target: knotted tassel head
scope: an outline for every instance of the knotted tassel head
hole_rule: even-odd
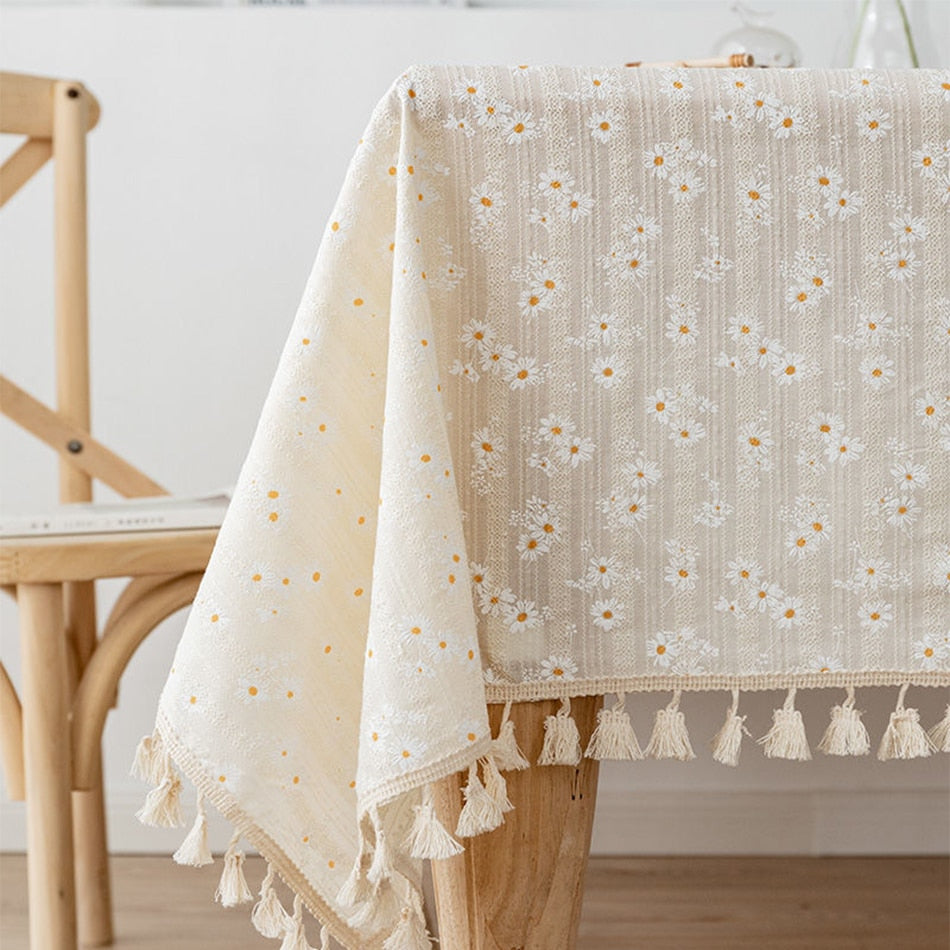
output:
[[[408,904],[402,908],[399,921],[391,934],[383,943],[383,950],[429,950],[432,946],[432,940],[427,930],[421,900],[415,888],[410,888],[410,898]]]
[[[458,837],[469,837],[493,830],[503,823],[504,817],[501,809],[498,804],[487,791],[477,775],[477,764],[473,764],[469,769],[467,783],[463,790],[465,802],[461,811],[455,833]]]
[[[950,752],[950,705],[947,705],[944,719],[929,730],[928,735],[930,739],[937,751]]]
[[[597,724],[586,749],[585,756],[597,760],[641,760],[643,755],[628,714],[625,710],[625,698],[623,693],[618,693],[617,702],[611,709],[603,708],[597,712]]]
[[[204,806],[203,797],[199,791],[197,798],[197,814],[191,830],[173,856],[173,860],[178,864],[199,867],[213,863],[213,857],[210,851],[207,834],[207,817]]]
[[[498,736],[492,740],[491,753],[499,770],[503,771],[522,770],[529,768],[530,764],[524,756],[517,743],[514,723],[509,719],[512,703],[508,700],[505,704]]]
[[[445,828],[436,816],[431,786],[425,785],[422,792],[422,803],[414,807],[415,819],[405,845],[411,857],[424,860],[443,859],[462,853],[464,849]]]
[[[313,950],[307,941],[303,919],[303,909],[302,900],[299,895],[295,895],[293,916],[288,918],[283,937],[279,950]]]
[[[538,761],[538,765],[562,765],[575,766],[580,763],[582,756],[579,734],[576,724],[570,714],[570,699],[564,698],[556,715],[546,717],[544,725],[545,734],[542,750]]]
[[[245,858],[244,852],[237,849],[237,845],[240,839],[240,833],[236,832],[230,842],[224,857],[224,868],[215,895],[215,900],[219,902],[225,907],[230,907],[249,902],[254,898],[248,886],[243,869]]]
[[[130,771],[131,775],[153,786],[160,784],[167,770],[167,753],[160,735],[157,730],[150,735],[141,739],[136,749],[134,760]]]
[[[732,689],[732,705],[727,709],[726,718],[723,725],[711,742],[712,751],[714,760],[722,764],[733,767],[738,765],[741,747],[742,735],[752,735],[744,724],[747,717],[738,715],[739,689]]]
[[[657,711],[653,730],[645,755],[658,759],[670,758],[685,761],[696,758],[690,743],[683,712],[679,708],[682,690],[676,690],[671,701],[666,708]]]
[[[920,724],[919,710],[905,708],[904,700],[909,684],[905,683],[901,687],[895,711],[891,713],[889,724],[881,741],[877,754],[878,760],[885,761],[896,759],[909,759],[930,756],[936,749],[935,744]]]
[[[790,688],[783,706],[773,711],[773,726],[766,735],[757,740],[763,747],[764,753],[767,757],[781,758],[800,761],[806,761],[812,758],[801,714],[794,706],[796,687]]]
[[[158,785],[149,792],[143,806],[135,815],[145,825],[163,827],[182,827],[184,823],[180,798],[182,785],[180,777],[171,762],[170,757],[163,755],[163,771]]]
[[[251,919],[253,925],[262,936],[269,938],[278,938],[284,935],[291,923],[291,918],[281,904],[273,885],[275,874],[273,866],[268,862],[266,873],[260,889],[260,898],[252,910]]]
[[[828,755],[849,756],[856,756],[868,754],[870,750],[870,739],[866,728],[861,720],[861,712],[855,708],[855,693],[853,685],[847,688],[847,696],[843,703],[832,708],[830,722],[818,746],[819,750]]]

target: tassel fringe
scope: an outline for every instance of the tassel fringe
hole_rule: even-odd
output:
[[[415,820],[404,847],[413,858],[427,860],[448,858],[463,852],[464,848],[445,828],[436,816],[431,786],[425,785],[422,794],[422,804],[414,806]]]
[[[325,925],[321,927],[320,936],[320,946],[319,950],[330,950],[330,941],[329,928]]]
[[[237,850],[237,845],[240,838],[240,833],[236,832],[230,842],[224,858],[224,866],[218,887],[215,894],[215,900],[219,902],[225,907],[232,907],[244,903],[250,902],[253,898],[244,875],[243,866],[245,859],[245,852]]]
[[[937,724],[928,732],[928,736],[937,751],[950,752],[950,705],[948,705],[943,720]]]
[[[515,808],[507,797],[507,784],[491,754],[479,760],[482,767],[482,772],[486,791],[504,815]]]
[[[275,873],[273,866],[268,862],[266,874],[261,885],[259,901],[254,906],[251,917],[252,924],[262,936],[269,938],[278,938],[284,935],[293,920],[280,903],[273,885]]]
[[[686,727],[684,714],[679,709],[681,690],[676,690],[671,701],[666,708],[657,711],[653,731],[645,755],[657,759],[665,759],[670,758],[684,761],[693,760],[696,756],[692,749]]]
[[[293,916],[288,921],[279,950],[314,950],[307,942],[303,920],[303,911],[302,900],[299,895],[295,895]]]
[[[570,699],[564,698],[556,715],[546,717],[544,726],[545,734],[541,755],[538,760],[538,765],[563,765],[576,766],[581,762],[582,753],[577,726],[570,714]]]
[[[130,774],[150,785],[155,786],[160,784],[168,768],[167,755],[160,734],[156,731],[149,736],[143,737],[138,744]]]
[[[642,760],[644,756],[637,739],[630,719],[624,708],[625,698],[623,693],[618,693],[617,702],[612,709],[604,708],[598,711],[596,728],[592,734],[584,756],[597,760]]]
[[[162,827],[184,827],[180,797],[182,786],[180,777],[172,765],[169,757],[163,753],[163,770],[156,787],[149,792],[143,806],[136,814],[139,821],[146,825]]]
[[[504,820],[502,809],[480,781],[477,774],[477,763],[469,768],[467,784],[463,790],[465,803],[461,811],[455,834],[459,837],[469,837],[493,830],[502,824]]]
[[[727,766],[736,767],[739,761],[743,734],[752,736],[744,724],[747,717],[738,715],[739,689],[732,689],[732,704],[727,710],[725,722],[711,742],[712,752],[714,760]]]
[[[766,735],[756,741],[763,746],[764,754],[770,758],[780,758],[799,761],[808,761],[812,758],[801,713],[793,706],[797,689],[793,687],[789,689],[784,705],[773,711],[773,726]]]
[[[427,930],[423,912],[421,898],[414,887],[410,887],[410,903],[402,908],[399,921],[391,934],[383,943],[383,950],[429,950],[432,946],[432,939]]]
[[[930,756],[936,749],[936,745],[920,724],[919,710],[905,708],[904,699],[910,684],[905,683],[900,690],[896,708],[891,714],[889,723],[878,749],[877,758],[881,761],[896,759],[909,759]]]
[[[392,856],[387,835],[383,828],[377,808],[373,807],[369,812],[375,833],[375,845],[372,860],[366,876],[370,884],[376,887],[383,881],[391,878],[394,869]]]
[[[861,720],[861,712],[855,708],[855,691],[853,686],[848,686],[846,699],[842,704],[832,707],[831,720],[817,749],[828,755],[847,756],[867,755],[870,751],[870,739],[866,728]]]
[[[530,764],[518,746],[515,734],[514,723],[509,719],[512,702],[508,701],[505,705],[498,736],[492,741],[491,752],[499,771],[523,770],[529,768]]]
[[[173,855],[173,859],[177,864],[198,867],[205,866],[214,862],[208,843],[207,830],[207,817],[205,809],[203,796],[199,792],[197,796],[197,814],[192,828],[178,849]]]

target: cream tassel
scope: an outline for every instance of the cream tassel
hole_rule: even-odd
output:
[[[512,702],[508,701],[505,705],[498,736],[492,741],[491,752],[499,771],[522,770],[529,768],[530,764],[521,751],[517,743],[514,724],[509,718]]]
[[[833,706],[831,713],[831,720],[817,748],[827,755],[850,756],[867,755],[870,750],[870,739],[866,728],[861,720],[861,712],[855,708],[855,691],[853,686],[848,686],[846,698],[842,704]]]
[[[358,826],[359,850],[352,869],[349,875],[336,896],[336,901],[343,907],[353,907],[368,900],[373,894],[374,889],[367,879],[366,870],[368,851],[363,826],[362,819]]]
[[[502,824],[504,820],[502,810],[480,781],[477,774],[477,763],[469,767],[467,784],[463,790],[465,802],[460,814],[455,834],[460,837],[469,837],[493,830]]]
[[[766,757],[803,761],[812,759],[801,714],[794,706],[796,687],[791,687],[782,707],[773,711],[773,725],[766,735],[756,741],[763,746]]]
[[[250,902],[253,898],[244,875],[243,868],[245,853],[236,849],[241,836],[239,832],[235,832],[230,842],[224,858],[224,868],[215,895],[215,900],[220,902],[224,907],[232,907],[242,903]]]
[[[160,734],[156,731],[149,736],[144,736],[138,744],[130,774],[153,786],[160,784],[166,772],[166,765],[167,755]]]
[[[414,807],[415,819],[405,845],[411,857],[419,859],[444,859],[462,853],[464,849],[462,845],[452,837],[436,816],[431,786],[425,785],[422,791],[422,803]]]
[[[645,752],[645,756],[661,759],[671,758],[683,761],[691,760],[696,757],[691,746],[685,722],[685,715],[679,708],[682,690],[675,690],[673,698],[666,708],[658,710],[655,717],[655,722],[650,741]]]
[[[493,755],[489,754],[479,760],[482,767],[482,772],[486,791],[504,814],[513,811],[514,807],[507,796],[507,783],[496,765]]]
[[[415,888],[410,888],[410,904],[402,908],[400,919],[392,933],[383,944],[383,950],[429,950],[432,946],[432,940],[427,930],[420,897]]]
[[[260,888],[260,898],[254,907],[251,916],[252,924],[262,936],[269,938],[278,938],[284,935],[291,923],[291,918],[281,904],[273,885],[275,874],[273,866],[268,861],[266,874]]]
[[[369,812],[375,833],[375,842],[372,860],[366,876],[370,884],[376,887],[383,881],[391,877],[393,870],[393,862],[387,835],[383,828],[377,808],[373,806]]]
[[[616,704],[611,709],[603,708],[597,712],[597,727],[592,734],[584,756],[597,760],[642,760],[644,756],[636,737],[631,721],[625,710],[625,695],[618,692]]]
[[[173,767],[167,754],[164,758],[163,772],[158,785],[149,792],[143,806],[135,815],[145,825],[164,827],[184,827],[180,796],[182,785],[180,777]]]
[[[950,704],[946,709],[944,719],[929,730],[928,735],[937,751],[950,752]]]
[[[173,856],[173,860],[178,864],[199,867],[213,863],[213,857],[209,849],[207,833],[207,817],[204,806],[203,796],[198,791],[197,800],[197,814],[191,830]]]
[[[320,933],[320,946],[319,950],[331,950],[330,945],[330,937],[328,925],[322,925]]]
[[[907,759],[930,756],[936,749],[936,745],[920,724],[918,710],[904,708],[904,700],[909,684],[905,683],[901,687],[895,711],[891,713],[889,724],[881,741],[877,754],[878,760],[885,761],[895,759]]]
[[[570,698],[563,698],[557,714],[546,717],[544,725],[545,734],[542,751],[538,761],[538,765],[562,765],[577,766],[581,761],[582,753],[577,726],[570,714]]]
[[[303,909],[302,900],[299,895],[295,895],[293,917],[289,919],[279,950],[313,950],[307,942],[303,920]]]
[[[727,710],[725,722],[711,742],[713,757],[715,761],[725,765],[734,767],[738,765],[743,734],[752,736],[744,724],[747,717],[738,715],[739,689],[735,688],[732,691],[732,704]]]

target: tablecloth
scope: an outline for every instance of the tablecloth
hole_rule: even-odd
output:
[[[218,897],[226,905],[252,897],[241,872],[243,836],[270,860],[253,921],[288,948],[306,947],[304,905],[347,947],[428,947],[421,909],[420,858],[447,856],[504,819],[504,769],[526,767],[509,721],[491,737],[485,702],[563,698],[560,713],[547,719],[543,765],[575,764],[583,753],[601,758],[694,757],[682,691],[722,689],[729,703],[711,754],[734,765],[748,727],[738,708],[741,689],[787,689],[771,724],[755,724],[765,754],[789,758],[873,752],[854,692],[863,685],[895,686],[896,708],[876,750],[882,759],[946,752],[949,719],[927,731],[904,699],[910,687],[950,684],[950,73],[934,71],[881,72],[414,66],[382,98],[358,147],[322,241],[216,545],[161,698],[155,733],[140,745],[136,771],[157,783],[140,817],[162,825],[180,821],[181,770],[199,789],[198,817],[176,858],[186,864],[206,862],[205,800],[235,823]],[[430,782],[468,768],[461,825],[446,830],[433,815]],[[798,688],[838,687],[821,743],[809,739],[794,697]],[[649,741],[632,733],[625,694],[666,691]],[[615,693],[592,736],[579,736],[570,715],[570,696]],[[298,894],[293,912],[281,907],[271,885],[276,873]]]

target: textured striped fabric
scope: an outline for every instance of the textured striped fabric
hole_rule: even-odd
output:
[[[348,946],[419,947],[419,849],[408,842],[425,784],[492,755],[484,702],[647,690],[787,688],[950,683],[950,74],[928,71],[898,72],[433,67],[412,69],[384,97],[361,141],[320,250],[160,705],[157,734],[178,764]]]

